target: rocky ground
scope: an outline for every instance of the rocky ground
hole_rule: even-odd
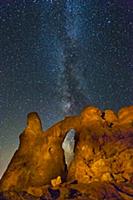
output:
[[[7,169],[0,182],[0,200],[48,200],[55,199],[59,200],[68,199],[93,200],[128,200],[133,199],[133,106],[123,107],[118,113],[115,113],[111,110],[102,111],[94,107],[87,107],[77,116],[68,117],[54,125],[46,131],[42,130],[41,122],[37,113],[29,113],[27,121],[27,125],[20,137],[20,144]],[[70,129],[74,129],[76,132],[75,140],[74,157],[69,167],[66,166],[64,152],[62,148],[62,144],[67,134]]]
[[[128,183],[118,183],[120,184],[105,182],[95,182],[88,184],[79,184],[75,182],[77,181],[73,181],[73,183],[65,183],[59,186],[53,188],[53,187],[49,185],[45,186],[43,195],[37,197],[24,191],[19,192],[11,191],[4,192],[0,193],[0,200],[73,200],[71,199],[80,200],[132,200],[133,198],[133,185]]]

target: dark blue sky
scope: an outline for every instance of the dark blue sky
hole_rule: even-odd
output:
[[[133,8],[133,4],[131,0],[119,0],[115,1],[111,0],[53,0],[0,0],[0,174],[2,173],[16,148],[18,144],[18,137],[20,133],[24,129],[27,113],[33,111],[37,111],[41,117],[43,123],[44,129],[61,119],[66,115],[79,113],[82,108],[87,105],[94,105],[102,109],[110,108],[117,111],[120,107],[133,104]]]

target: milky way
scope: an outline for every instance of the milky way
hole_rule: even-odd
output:
[[[25,127],[26,117],[27,113],[33,111],[37,111],[42,119],[44,130],[57,121],[62,119],[65,115],[74,114],[78,114],[83,107],[87,105],[95,105],[101,109],[110,108],[117,111],[120,107],[133,104],[133,52],[133,3],[129,0],[120,0],[116,1],[110,0],[34,0],[27,1],[17,0],[1,0],[0,3],[0,175],[4,170],[11,157],[18,145],[18,137]]]

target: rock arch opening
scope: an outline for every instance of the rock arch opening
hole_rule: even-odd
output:
[[[62,147],[64,150],[65,157],[65,161],[67,165],[67,167],[69,166],[74,157],[74,153],[75,139],[74,140],[76,131],[74,129],[70,129],[67,134],[63,142]]]

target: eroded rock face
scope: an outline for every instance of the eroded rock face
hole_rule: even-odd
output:
[[[133,116],[133,106],[122,108],[118,113],[118,117],[112,110],[106,110],[102,112],[98,109],[93,107],[86,108],[81,114],[81,129],[79,133],[79,136],[76,143],[75,152],[75,157],[69,168],[68,173],[68,180],[76,179],[79,183],[83,183],[88,184],[96,181],[121,182],[127,182],[132,183],[133,177]]]
[[[42,128],[40,120],[38,115],[36,114],[38,113],[32,113],[28,115],[27,124],[27,126],[24,131],[20,136],[20,144],[19,148],[15,153],[6,171],[1,180],[0,185],[0,189],[3,190],[18,190],[24,188],[24,189],[28,187],[29,182],[31,175],[31,174],[35,167],[34,160],[34,158],[37,158],[36,153],[37,155],[38,149],[37,141],[39,140],[42,141]],[[32,167],[32,171],[31,169]]]
[[[3,191],[9,191],[7,190],[14,191],[12,190],[19,191],[26,191],[36,193],[34,188],[39,188],[36,191],[41,193],[40,187],[44,186],[46,184],[50,184],[51,180],[57,177],[57,176],[61,176],[62,180],[64,180],[67,171],[65,162],[64,153],[62,146],[63,141],[67,133],[71,127],[76,118],[74,117],[67,118],[51,127],[47,131],[43,131],[40,119],[37,113],[29,113],[27,120],[27,126],[24,131],[20,136],[20,145],[18,149],[14,155],[6,171],[1,180],[0,185],[0,190]]]
[[[86,107],[79,116],[66,117],[66,118],[45,131],[43,131],[40,119],[37,113],[29,113],[27,120],[27,125],[20,137],[20,144],[0,182],[0,198],[19,200],[21,195],[23,199],[33,199],[37,200],[42,199],[55,199],[87,199],[98,200],[99,198],[104,199],[132,199],[133,195],[133,144],[133,106],[129,106],[121,109],[117,114],[111,110],[102,111],[95,107]],[[66,167],[64,152],[62,148],[62,144],[69,130],[75,129],[75,152],[74,159],[67,170]],[[53,188],[50,186],[51,180],[54,180],[54,186],[59,188]],[[56,184],[58,177],[60,177],[60,184]],[[65,183],[61,184],[63,181],[67,181]],[[71,185],[72,181],[75,184]]]

